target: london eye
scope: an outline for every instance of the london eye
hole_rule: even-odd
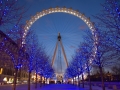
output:
[[[95,29],[92,22],[90,22],[90,19],[85,17],[84,14],[82,14],[77,11],[75,11],[71,9],[64,8],[60,8],[56,7],[58,8],[53,8],[46,10],[41,11],[43,12],[37,13],[34,17],[33,15],[29,21],[27,21],[25,28],[25,32],[23,36],[23,43],[25,43],[25,38],[27,33],[30,28],[35,31],[37,36],[39,40],[39,44],[42,44],[45,48],[45,50],[50,59],[51,64],[55,70],[56,73],[59,74],[64,74],[65,70],[70,62],[71,62],[72,58],[74,55],[78,47],[78,45],[84,41],[83,37],[85,34],[85,30],[91,29],[92,34],[93,34]],[[97,38],[94,39],[97,41]],[[96,52],[96,49],[95,50]]]

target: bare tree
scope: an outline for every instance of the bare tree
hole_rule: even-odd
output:
[[[30,33],[32,34],[27,34],[25,47],[26,51],[27,54],[28,52],[28,63],[29,61],[28,66],[29,75],[28,80],[28,90],[30,90],[30,80],[31,74],[33,70],[35,65],[36,65],[36,60],[35,62],[36,57],[34,56],[36,56],[36,52],[38,47],[37,48],[38,44],[38,41],[37,43],[36,37],[34,33]]]
[[[111,68],[113,75],[120,75],[120,66],[119,65],[115,65],[117,66],[114,66]]]
[[[101,33],[105,35],[103,36],[104,35],[99,35],[101,36],[97,38],[104,37],[104,45],[105,47],[108,47],[106,48],[103,48],[104,52],[102,50],[101,52],[102,48],[101,49],[100,51],[98,50],[97,54],[98,52],[98,54],[96,58],[96,61],[98,58],[98,62],[95,62],[99,64],[100,72],[102,72],[102,68],[100,68],[104,66],[103,63],[105,64],[109,64],[109,62],[105,63],[105,61],[113,60],[113,56],[114,57],[114,61],[117,60],[118,56],[119,58],[120,44],[120,39],[119,41],[120,37],[120,7],[118,2],[116,1],[118,0],[105,0],[107,1],[103,4],[102,5],[103,9],[102,12],[94,16],[98,21],[99,26],[98,24],[97,26],[100,30],[100,27],[102,32],[104,33]],[[114,49],[110,49],[112,48],[108,49],[110,48],[108,46],[110,46],[110,47],[114,47]],[[102,81],[103,83],[103,77],[101,73]],[[102,41],[103,43],[102,39],[100,40],[99,41],[99,42]],[[109,55],[112,54],[113,54],[112,51],[113,53],[114,51],[114,55]],[[109,45],[107,46],[106,46],[105,45],[105,44],[107,45]],[[103,90],[105,90],[104,87]],[[115,52],[117,52],[118,50],[118,53]],[[97,44],[99,45],[101,44]],[[97,48],[99,49],[99,47]],[[104,53],[101,53],[102,52]]]
[[[100,25],[98,27],[103,29],[100,30],[106,31],[107,43],[111,44],[117,51],[120,51],[120,39],[119,41],[120,37],[120,3],[117,2],[120,0],[106,0],[104,4],[100,5],[103,7],[103,10],[101,11],[102,12],[96,15],[94,15],[94,18],[97,19],[98,22],[96,22]]]
[[[90,61],[93,51],[92,49],[94,48],[92,48],[93,46],[92,42],[91,44],[87,42],[83,42],[85,43],[82,43],[80,47],[81,49],[80,50],[83,54],[84,55],[83,58],[84,56],[85,65],[84,65],[86,70],[88,74],[89,86],[89,90],[92,90],[91,80],[90,77],[90,73],[91,65]]]
[[[17,26],[20,22],[22,18],[23,19],[25,11],[24,8],[25,10],[24,6],[17,5],[19,4],[17,2],[19,1],[15,0],[1,0],[0,3],[0,28],[3,29],[8,29],[9,27],[9,30],[12,25],[12,27],[15,26],[16,28],[16,24]]]
[[[111,46],[112,45],[107,43],[108,41],[107,37],[108,38],[109,37],[104,36],[106,35],[106,31],[102,31],[101,29],[96,28],[97,42],[93,48],[97,48],[97,51],[95,53],[95,59],[93,56],[93,60],[94,59],[92,64],[95,66],[97,66],[99,69],[100,74],[102,83],[102,86],[103,90],[105,90],[104,81],[104,77],[103,68],[107,66],[107,67],[113,65],[116,61],[118,57],[116,57],[117,51]],[[95,42],[94,39],[96,37],[90,36],[92,35],[87,34],[86,38],[87,42]]]

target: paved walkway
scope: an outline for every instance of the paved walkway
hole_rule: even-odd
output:
[[[77,87],[73,85],[67,84],[53,84],[51,85],[46,85],[46,86],[41,88],[42,90],[85,90],[81,88],[82,89],[80,89]]]
[[[78,88],[77,86],[69,84],[51,84],[40,87],[39,83],[37,86],[37,89],[35,88],[35,84],[31,84],[31,90],[85,90],[89,90],[89,86],[87,85],[85,85],[85,88],[80,88],[82,87]],[[0,90],[12,90],[12,87],[14,86],[10,85],[2,85],[1,87],[0,85]],[[16,90],[27,90],[28,88],[28,86],[26,85],[21,84],[23,85],[17,85],[17,86]],[[92,86],[92,90],[102,90],[102,88],[97,86]],[[106,88],[106,90],[112,90],[114,89],[110,89]],[[118,88],[118,90],[119,90],[119,89]]]
[[[85,85],[85,88],[80,87],[79,89],[77,86],[69,84],[53,84],[51,85],[46,85],[44,88],[44,86],[40,89],[43,90],[89,90],[89,86],[87,85]],[[102,88],[98,86],[92,86],[92,90],[102,90]],[[106,90],[112,90],[114,89],[110,89],[106,88]]]

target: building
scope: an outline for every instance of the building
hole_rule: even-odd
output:
[[[28,75],[27,68],[28,63],[27,58],[28,58],[28,54],[24,52],[24,50],[19,47],[16,43],[5,34],[1,31],[0,32],[0,84],[7,83],[13,83],[14,79],[15,72],[15,68],[18,68],[17,81],[20,82],[26,82],[27,80]]]

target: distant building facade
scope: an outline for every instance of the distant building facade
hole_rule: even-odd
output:
[[[16,67],[20,68],[18,70],[17,81],[20,82],[20,81],[25,82],[27,81],[28,74],[27,69],[28,62],[27,59],[28,55],[24,52],[24,50],[19,47],[16,43],[5,34],[1,31],[0,32],[0,84],[7,83],[13,83],[14,80],[15,68]]]

